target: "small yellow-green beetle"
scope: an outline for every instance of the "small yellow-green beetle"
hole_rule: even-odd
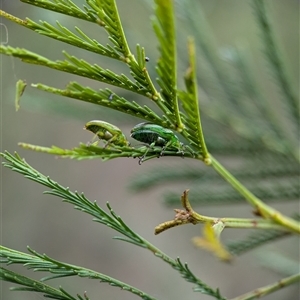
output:
[[[127,139],[121,130],[116,126],[107,122],[98,120],[92,120],[85,124],[84,130],[85,129],[92,132],[96,135],[93,139],[93,140],[97,137],[101,140],[103,140],[107,142],[105,146],[105,148],[109,146],[111,144],[121,146],[129,146],[130,144],[127,140]]]

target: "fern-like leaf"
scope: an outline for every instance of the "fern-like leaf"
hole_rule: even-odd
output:
[[[78,59],[77,57],[71,55],[64,51],[64,55],[65,55],[67,59],[62,61],[53,61],[46,58],[30,51],[24,49],[2,46],[0,48],[0,53],[20,58],[22,60],[27,63],[34,64],[42,65],[50,68],[55,69],[88,78],[100,81],[106,83],[141,94],[146,95],[148,91],[147,91],[140,86],[133,82],[127,77],[124,75],[119,75],[115,73],[110,70],[106,70],[97,65],[92,65],[82,59]]]
[[[90,22],[97,23],[98,23],[97,16],[94,11],[85,7],[85,10],[83,10],[76,5],[73,1],[69,0],[21,0],[22,2],[37,6],[45,9],[50,10],[77,18],[85,20]]]
[[[47,272],[54,274],[40,279],[43,281],[59,278],[73,276],[78,276],[84,278],[95,279],[130,292],[138,296],[142,299],[149,300],[155,300],[155,298],[132,286],[101,273],[74,265],[64,263],[51,258],[45,254],[40,254],[33,250],[28,248],[32,255],[27,254],[12,250],[6,247],[0,246],[0,256],[2,259],[2,263],[13,264],[22,264],[28,269],[34,269],[34,271]],[[65,292],[55,290],[55,289],[40,282],[36,284],[38,282],[22,277],[17,283],[27,286],[27,288],[17,288],[20,290],[35,291],[42,292],[50,296],[59,297],[53,299],[64,299],[76,300]],[[19,275],[15,278],[17,279]]]
[[[39,24],[27,18],[25,25],[27,27],[42,35],[44,35],[52,38],[83,49],[89,51],[118,60],[124,61],[123,57],[112,47],[106,46],[103,45],[96,40],[92,39],[79,28],[75,27],[77,34],[74,33],[70,30],[61,24],[57,21],[56,23],[57,27],[54,26],[44,21]]]
[[[170,112],[174,114],[175,129],[180,132],[184,127],[182,123],[179,111],[177,95],[177,80],[176,43],[174,19],[173,2],[172,0],[160,1],[155,1],[156,5],[155,13],[156,17],[153,21],[153,27],[157,37],[159,44],[160,57],[157,64],[157,72],[159,77],[157,80],[161,88],[161,93]]]
[[[147,249],[162,260],[180,273],[187,281],[196,284],[195,290],[212,296],[219,300],[226,300],[220,294],[218,289],[214,290],[199,279],[191,272],[186,263],[184,266],[179,259],[174,260],[132,230],[112,209],[108,203],[107,205],[109,213],[106,212],[94,202],[89,201],[83,194],[75,193],[57,183],[39,172],[33,168],[23,159],[17,154],[13,155],[7,152],[0,155],[5,158],[6,162],[3,163],[4,166],[25,176],[25,177],[51,189],[45,193],[60,197],[66,202],[74,205],[75,208],[79,210],[87,213],[93,216],[95,221],[107,226],[124,235],[124,237],[116,237],[119,239]]]
[[[89,159],[101,159],[105,161],[116,158],[124,157],[128,157],[137,158],[143,157],[143,161],[160,157],[161,153],[161,147],[155,147],[149,150],[147,147],[143,146],[139,148],[135,148],[123,146],[116,146],[109,148],[104,148],[93,145],[80,144],[80,146],[72,149],[64,149],[54,146],[50,147],[44,147],[30,144],[22,143],[18,144],[25,149],[27,149],[39,152],[46,153],[58,156],[63,158],[67,158],[80,160]],[[164,156],[175,156],[182,157],[182,154],[175,150],[164,150]],[[193,157],[192,153],[186,153],[186,157]],[[147,151],[146,158],[144,156]],[[141,163],[141,161],[138,162]]]
[[[198,90],[196,71],[196,58],[194,40],[189,38],[188,48],[189,58],[189,67],[185,75],[185,79],[186,91],[179,92],[180,100],[182,101],[183,107],[187,115],[187,122],[186,124],[189,128],[189,132],[197,141],[197,145],[198,149],[201,149],[205,160],[208,158],[208,153],[202,129],[199,107]]]
[[[62,288],[56,289],[42,282],[35,280],[2,267],[0,269],[0,278],[1,280],[21,285],[21,287],[14,287],[10,290],[17,291],[24,291],[37,292],[41,293],[46,297],[59,300],[83,300],[84,298],[77,294],[78,299],[65,292]],[[2,257],[3,257],[2,248],[1,250]]]
[[[125,58],[131,58],[131,52],[128,45],[123,29],[120,19],[116,3],[114,0],[101,1],[97,0],[87,0],[87,2],[91,8],[95,11],[102,23],[102,25],[109,35],[109,39],[113,45],[115,50],[123,54]]]

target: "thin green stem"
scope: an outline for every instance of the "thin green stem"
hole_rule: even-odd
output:
[[[188,194],[189,190],[185,190],[181,198],[181,202],[185,210],[175,209],[176,214],[173,220],[164,222],[155,227],[155,234],[158,234],[168,229],[178,226],[188,224],[209,223],[213,224],[214,226],[222,224],[222,230],[227,227],[228,228],[247,228],[281,230],[286,230],[286,228],[281,225],[275,223],[271,220],[265,219],[257,219],[235,218],[221,218],[205,216],[200,214],[193,210],[188,198]]]
[[[278,290],[300,281],[300,273],[285,278],[280,280],[276,282],[260,288],[256,288],[256,289],[243,295],[241,295],[235,298],[229,299],[232,300],[249,300],[256,299],[274,292]]]
[[[253,194],[222,166],[214,157],[210,156],[211,160],[211,164],[214,169],[236,190],[255,208],[260,215],[266,219],[270,219],[275,222],[295,232],[300,233],[300,223],[288,217],[283,215],[278,211],[271,207],[267,205],[258,198]]]
[[[252,228],[267,229],[286,230],[283,226],[276,224],[270,220],[260,219],[235,218],[220,218],[204,216],[199,214],[194,211],[193,212],[192,217],[200,223],[205,223],[209,221],[214,223],[218,222],[222,222],[224,224],[224,228]]]
[[[0,10],[0,16],[5,17],[5,18],[10,20],[20,25],[25,26],[26,26],[26,21],[25,21],[14,16],[2,10]]]

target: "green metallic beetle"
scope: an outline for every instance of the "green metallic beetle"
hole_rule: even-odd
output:
[[[161,156],[166,148],[173,148],[178,150],[178,152],[183,154],[186,147],[184,144],[179,141],[178,137],[174,134],[172,130],[168,129],[156,124],[146,122],[135,125],[132,129],[131,132],[131,137],[141,142],[149,144],[151,148],[155,146],[159,146],[162,147]],[[148,151],[143,155],[141,162],[146,155]]]
[[[131,130],[131,137],[141,142],[147,143],[151,147],[156,146],[160,146],[165,149],[168,147],[172,147],[182,151],[183,144],[179,141],[178,137],[174,134],[172,130],[163,127],[159,125],[147,122],[146,122],[135,125]]]
[[[130,144],[121,130],[116,126],[107,122],[98,120],[94,120],[85,124],[84,130],[85,129],[94,133],[95,135],[93,139],[93,140],[97,137],[101,140],[102,140],[106,141],[106,144],[104,148],[105,148],[111,145],[124,146],[129,146]]]

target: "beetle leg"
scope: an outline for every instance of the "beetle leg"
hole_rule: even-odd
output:
[[[170,146],[172,142],[170,141],[168,141],[162,148],[161,152],[160,153],[159,157],[163,156],[164,152],[168,147],[169,146]]]
[[[195,157],[195,153],[192,149],[192,148],[187,145],[184,145],[184,146],[192,155],[194,159]]]
[[[91,140],[87,142],[87,146],[96,145],[97,145],[99,141],[95,141],[97,138],[98,137],[96,133]]]
[[[140,166],[146,156],[149,150],[149,149],[154,147],[155,143],[150,144],[152,145],[145,145],[147,149],[146,150],[144,154],[140,157],[139,162],[139,164]]]
[[[110,144],[115,142],[117,140],[118,136],[116,135],[113,136],[109,139],[104,147],[105,148],[109,147]]]
[[[154,142],[149,145],[144,145],[148,148],[147,149],[143,155],[139,158],[139,164],[140,166],[142,162],[143,162],[147,155],[150,149],[154,149],[154,147],[156,143],[157,142]],[[159,158],[161,156],[161,152],[157,157]]]
[[[144,157],[144,156],[140,157],[139,158],[138,164],[141,165],[143,161]]]
[[[178,148],[178,152],[176,153],[181,153],[182,157],[183,159],[184,157],[184,155],[185,151],[184,153],[185,147],[183,143],[180,143],[180,147]]]

